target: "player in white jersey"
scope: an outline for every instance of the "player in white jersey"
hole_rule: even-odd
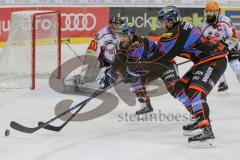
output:
[[[238,34],[236,29],[233,25],[230,18],[226,16],[222,15],[219,14],[219,7],[218,3],[214,1],[209,1],[211,2],[208,2],[205,8],[206,19],[205,20],[202,25],[203,35],[210,38],[213,37],[217,37],[219,41],[222,41],[227,47],[229,51],[228,60],[230,64],[231,68],[235,74],[238,80],[240,81],[240,51]],[[224,75],[220,78],[219,83],[218,90],[219,92],[224,91],[228,89],[225,76]]]
[[[97,33],[95,34],[90,43],[87,50],[87,55],[93,55],[97,56],[101,63],[101,66],[109,66],[109,62],[110,64],[114,59],[114,57],[116,53],[117,45],[119,40],[115,34],[117,31],[118,33],[119,27],[125,22],[119,17],[112,17],[109,21],[109,25],[103,28]]]
[[[97,60],[93,61],[91,57],[91,56],[95,56],[100,63],[100,68],[106,67],[106,69],[104,73],[105,75],[100,81],[100,86],[101,84],[103,88],[110,83],[112,83],[111,81],[115,79],[110,66],[114,59],[117,52],[117,47],[119,40],[116,35],[115,33],[118,32],[119,28],[124,22],[120,17],[112,17],[109,21],[109,25],[103,28],[95,34],[90,43],[87,49],[84,64],[86,64],[90,65],[84,76],[84,80],[81,79],[83,79],[81,75],[75,75],[75,76],[74,80],[75,84],[84,83],[86,83],[94,81],[97,75],[96,74],[96,70],[100,70],[96,66]],[[87,56],[90,55],[90,57]]]

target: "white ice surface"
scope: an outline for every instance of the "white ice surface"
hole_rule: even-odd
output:
[[[138,107],[130,107],[120,99],[119,105],[111,112],[99,118],[93,120],[81,122],[71,122],[60,132],[53,132],[42,129],[32,134],[27,134],[16,131],[9,127],[9,123],[13,120],[25,125],[34,127],[40,119],[45,121],[55,116],[54,111],[55,104],[62,100],[68,98],[78,102],[87,97],[60,94],[43,85],[37,91],[21,90],[0,90],[0,160],[126,160],[225,160],[240,160],[240,154],[240,85],[228,66],[227,71],[227,79],[229,86],[229,95],[225,96],[220,96],[216,91],[216,86],[207,99],[210,106],[213,129],[216,136],[216,148],[206,149],[195,149],[190,147],[187,143],[187,137],[182,136],[182,125],[189,123],[183,118],[178,121],[167,121],[147,122],[142,120],[138,121],[123,121],[119,116],[126,112],[130,114],[136,111]],[[168,94],[152,98],[152,104],[155,109],[154,113],[158,114],[158,110],[165,114],[172,115],[187,115],[187,113],[182,105]],[[64,52],[66,57],[70,57],[75,56],[67,48]],[[9,137],[5,137],[3,132],[8,128],[12,131]],[[190,64],[179,67],[182,74],[185,72]],[[86,106],[85,111],[88,107],[92,107],[100,103],[100,99],[92,102],[92,106]],[[54,124],[61,124],[63,121],[57,120]],[[73,46],[78,52],[81,47]]]

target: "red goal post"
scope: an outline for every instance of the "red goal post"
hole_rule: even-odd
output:
[[[32,41],[33,39],[32,46],[32,84],[31,88],[33,91],[36,87],[36,55],[36,36],[36,24],[38,16],[50,14],[57,14],[58,25],[57,30],[58,28],[57,35],[58,33],[57,43],[58,47],[57,52],[58,57],[57,60],[57,71],[58,69],[57,77],[55,78],[60,79],[61,77],[61,14],[60,12],[52,11],[47,11],[49,12],[35,13],[33,14],[32,31]]]

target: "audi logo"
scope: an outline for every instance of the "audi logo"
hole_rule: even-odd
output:
[[[90,13],[72,13],[68,14],[65,13],[61,14],[62,20],[62,31],[82,31],[84,30],[89,31],[94,29],[96,25],[96,18],[94,14]]]

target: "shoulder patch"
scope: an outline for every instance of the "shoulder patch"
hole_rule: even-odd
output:
[[[91,41],[88,48],[90,50],[96,51],[97,49],[97,42],[95,40],[91,40]]]

